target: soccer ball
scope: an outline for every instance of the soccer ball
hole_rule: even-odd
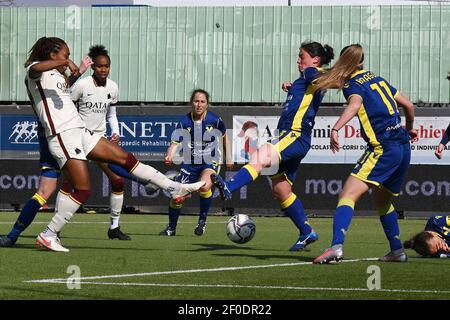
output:
[[[233,242],[242,244],[247,242],[251,240],[254,236],[256,231],[256,227],[255,223],[249,216],[242,214],[237,214],[230,218],[227,223],[226,227],[227,233],[228,238]]]

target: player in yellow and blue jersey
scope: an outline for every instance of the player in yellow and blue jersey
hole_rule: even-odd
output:
[[[220,165],[222,161],[222,142],[225,152],[227,169],[232,169],[233,165],[230,151],[230,146],[226,136],[226,128],[224,123],[220,116],[208,110],[209,102],[209,93],[201,89],[197,89],[192,92],[190,100],[192,111],[183,117],[177,125],[177,130],[172,134],[173,139],[171,144],[168,149],[165,159],[165,164],[169,165],[173,163],[175,154],[178,150],[178,146],[182,146],[183,156],[183,162],[181,166],[180,173],[175,180],[182,183],[193,183],[199,181],[205,181],[205,185],[199,189],[200,209],[198,223],[194,231],[195,235],[201,236],[205,231],[208,212],[212,202],[212,183],[210,177],[212,173],[218,174],[220,170]],[[169,223],[165,229],[159,233],[164,236],[175,236],[178,219],[181,212],[182,203],[178,203],[172,200],[169,203],[168,215],[169,213]]]
[[[301,45],[297,62],[297,66],[301,76],[292,83],[286,82],[282,84],[282,89],[288,93],[277,128],[279,136],[275,139],[259,148],[250,158],[250,163],[241,168],[230,181],[225,181],[217,174],[213,174],[211,178],[214,184],[219,190],[223,199],[231,198],[231,193],[252,182],[260,175],[263,169],[268,168],[271,172],[273,194],[279,202],[284,212],[288,215],[299,230],[300,235],[298,239],[290,249],[292,251],[298,251],[318,239],[318,235],[309,225],[305,211],[300,200],[292,191],[292,185],[295,180],[300,163],[310,149],[311,139],[311,134],[314,124],[314,119],[324,95],[324,91],[316,90],[313,83],[320,73],[319,67],[328,64],[334,57],[333,49],[327,45],[322,46],[319,42],[309,42]]]
[[[364,54],[363,49],[359,44],[353,44],[344,48],[341,52],[341,56],[333,67],[317,80],[316,85],[319,90],[330,88],[342,89],[348,105],[332,129],[330,141],[332,152],[338,152],[340,147],[338,131],[357,114],[361,127],[361,135],[368,145],[366,151],[358,161],[345,183],[334,215],[333,234],[332,246],[314,260],[314,263],[327,263],[340,261],[343,257],[343,245],[353,214],[355,204],[362,195],[371,189],[374,202],[380,216],[380,220],[392,251],[378,260],[388,262],[406,262],[407,258],[400,240],[400,232],[397,219],[397,213],[391,202],[391,197],[398,195],[409,165],[411,153],[409,140],[417,141],[417,131],[413,129],[414,117],[414,105],[396,89],[383,78],[363,69]],[[406,118],[406,129],[402,127],[400,115],[397,104],[401,105],[404,109]]]
[[[430,217],[426,224],[424,231],[416,235],[409,240],[404,242],[404,248],[413,248],[416,252],[425,257],[429,257],[450,258],[450,215],[436,215],[431,217]]]

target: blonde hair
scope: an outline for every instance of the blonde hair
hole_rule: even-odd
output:
[[[339,58],[334,65],[318,78],[315,84],[316,90],[321,90],[331,88],[338,89],[342,89],[353,73],[358,70],[362,69],[362,63],[364,59],[364,55],[362,46],[358,44],[353,44],[346,47],[342,50]]]

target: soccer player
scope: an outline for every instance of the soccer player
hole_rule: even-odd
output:
[[[177,181],[188,183],[200,181],[204,181],[205,185],[199,189],[200,209],[198,223],[194,231],[194,235],[201,236],[205,233],[207,215],[212,201],[212,184],[210,176],[212,173],[218,174],[220,170],[220,163],[222,162],[220,150],[222,141],[226,157],[226,165],[227,169],[232,169],[233,163],[231,156],[231,149],[226,134],[226,128],[222,119],[214,113],[208,110],[209,102],[209,92],[201,89],[196,89],[191,93],[190,103],[192,107],[192,111],[183,117],[176,128],[183,131],[175,131],[174,139],[168,149],[164,162],[168,165],[172,164],[174,156],[180,144],[184,152],[188,152],[187,158],[181,166],[180,173],[177,178]],[[164,236],[176,236],[176,228],[182,205],[171,200],[169,204],[168,215],[169,213],[169,223],[165,229],[159,233]]]
[[[40,158],[39,163],[41,172],[39,182],[39,187],[35,194],[29,199],[22,209],[17,219],[10,232],[4,236],[0,236],[0,247],[12,247],[17,241],[21,233],[31,224],[40,208],[44,206],[57,188],[57,181],[60,175],[60,170],[56,161],[50,153],[44,131],[42,126],[38,119],[37,132]],[[79,70],[79,74],[73,75],[68,79],[69,83],[72,83],[78,79],[78,77],[82,75],[92,63],[92,61],[88,55],[82,59]]]
[[[180,201],[190,193],[198,190],[205,182],[185,185],[172,181],[155,169],[138,161],[133,154],[126,152],[115,144],[101,136],[87,129],[70,97],[69,85],[65,76],[66,68],[69,68],[72,74],[79,74],[78,67],[69,59],[70,53],[69,47],[62,39],[54,37],[42,37],[33,45],[25,65],[27,70],[25,83],[29,91],[33,107],[44,129],[50,152],[57,162],[63,173],[73,187],[73,191],[67,195],[59,195],[57,207],[57,211],[46,229],[38,235],[36,242],[40,245],[54,251],[68,252],[69,250],[63,247],[57,236],[79,207],[86,201],[90,194],[90,185],[87,159],[103,162],[112,162],[124,167],[136,178],[153,183],[162,189],[167,190],[173,199]]]
[[[281,207],[290,218],[299,230],[299,238],[289,250],[298,251],[318,240],[318,235],[308,223],[306,214],[301,201],[292,191],[292,185],[296,178],[298,168],[301,161],[306,155],[310,148],[311,140],[311,134],[314,124],[314,120],[324,95],[324,91],[316,90],[313,83],[320,73],[319,67],[328,64],[334,57],[333,49],[327,45],[322,46],[319,42],[311,42],[301,44],[297,61],[297,67],[300,72],[300,77],[292,83],[288,81],[282,84],[282,89],[289,93],[283,106],[283,110],[277,126],[279,137],[260,147],[250,158],[250,162],[239,170],[230,181],[224,181],[219,174],[212,174],[211,178],[213,183],[219,190],[223,199],[229,199],[232,193],[255,180],[264,168],[279,166],[277,172],[271,176],[274,195],[280,203]]]
[[[116,105],[118,102],[118,86],[114,81],[108,78],[110,70],[111,60],[105,47],[100,45],[90,47],[88,55],[93,60],[92,68],[93,74],[78,81],[71,87],[71,98],[76,105],[81,118],[87,129],[96,134],[106,136],[106,120],[111,128],[111,142],[117,145],[120,139],[119,130],[119,126],[116,114]],[[124,199],[124,179],[113,172],[109,169],[106,163],[96,162],[109,179],[112,187],[110,198],[110,225],[107,234],[110,239],[131,240],[131,237],[121,231],[119,224],[120,215]]]
[[[355,166],[347,179],[339,196],[339,200],[334,217],[332,246],[312,262],[319,264],[337,262],[343,259],[343,245],[353,214],[355,204],[361,196],[370,189],[385,233],[390,245],[390,252],[378,260],[388,262],[407,262],[407,257],[402,246],[397,218],[397,213],[391,201],[391,197],[398,195],[409,165],[411,152],[409,140],[417,141],[417,131],[413,129],[414,119],[414,105],[402,94],[383,78],[363,69],[364,54],[363,49],[359,44],[352,44],[341,51],[340,57],[333,67],[316,81],[317,90],[332,88],[342,89],[348,104],[344,111],[331,130],[330,142],[333,153],[338,152],[340,148],[338,131],[357,114],[361,127],[362,138],[368,143],[367,149]],[[406,120],[406,129],[402,127],[398,104],[402,106],[405,112]]]
[[[431,257],[450,258],[450,215],[445,216],[437,215],[429,218],[426,224],[424,231],[417,234],[409,240],[404,242],[404,247],[414,249],[416,252],[425,257]]]
[[[450,138],[450,123],[437,147],[437,149],[435,152],[435,154],[438,159],[442,159],[442,153],[444,149],[446,144],[449,142]]]

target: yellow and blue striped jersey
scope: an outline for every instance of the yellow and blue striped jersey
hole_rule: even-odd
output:
[[[206,160],[217,155],[216,151],[220,152],[220,147],[218,144],[218,140],[224,136],[226,132],[226,128],[225,124],[220,116],[210,111],[206,111],[203,115],[200,121],[194,121],[193,117],[191,112],[184,116],[177,125],[176,130],[172,135],[172,143],[182,143],[183,148],[188,148],[191,158],[190,160],[192,164],[204,164]]]
[[[362,105],[358,112],[358,117],[361,127],[361,133],[364,140],[370,145],[374,147],[390,142],[396,141],[401,143],[405,143],[409,141],[409,136],[406,130],[402,127],[400,116],[395,98],[399,91],[392,86],[383,78],[374,74],[371,71],[361,70],[354,73],[348,82],[344,85],[343,92],[344,96],[348,101],[352,96],[357,95],[362,98]]]
[[[305,137],[310,139],[315,120],[315,117],[324,95],[324,91],[316,92],[312,84],[312,83],[320,73],[319,69],[314,67],[310,67],[305,69],[298,79],[293,82],[290,89],[289,89],[287,98],[283,106],[283,110],[278,123],[277,129],[280,131],[286,130],[301,132],[301,136]]]
[[[430,218],[427,223],[425,229],[425,231],[430,231],[434,232],[438,234],[446,241],[447,245],[449,245],[450,247],[450,215],[446,216],[441,216],[437,215]]]

